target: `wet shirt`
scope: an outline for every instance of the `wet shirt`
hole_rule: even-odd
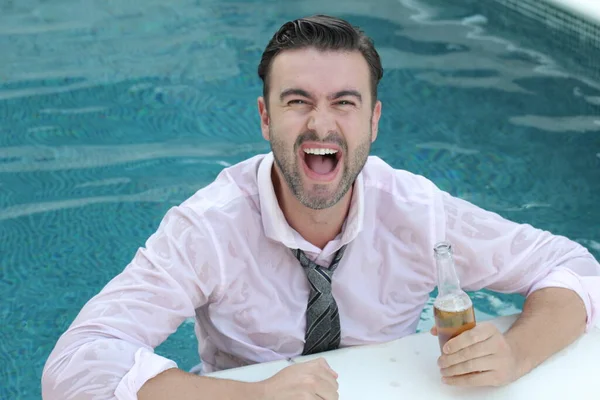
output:
[[[349,214],[339,235],[321,249],[313,246],[289,226],[278,204],[271,181],[272,153],[258,155],[221,171],[215,181],[167,212],[156,231],[136,253],[132,261],[94,297],[88,301],[67,331],[61,336],[44,369],[43,396],[49,400],[75,397],[133,399],[146,381],[177,363],[154,353],[154,349],[169,337],[187,319],[194,319],[202,374],[225,369],[301,355],[304,346],[305,316],[309,288],[306,276],[290,249],[300,248],[314,261],[326,267],[341,246],[349,245],[333,277],[332,290],[338,305],[341,327],[341,347],[386,342],[414,333],[423,310],[437,282],[433,246],[446,239],[453,245],[458,276],[465,290],[489,289],[496,292],[528,294],[545,287],[570,288],[581,297],[587,312],[587,330],[595,323],[600,307],[600,265],[584,247],[561,236],[510,221],[445,192],[424,177],[393,168],[377,157],[371,156],[355,182]]]

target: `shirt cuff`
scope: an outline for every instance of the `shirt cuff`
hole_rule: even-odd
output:
[[[173,368],[177,368],[177,364],[173,361],[156,354],[145,348],[139,348],[134,355],[134,366],[127,372],[118,385],[115,391],[115,397],[119,400],[137,400],[137,393],[146,382],[164,371]]]
[[[563,267],[558,267],[541,280],[535,283],[530,289],[527,294],[528,296],[535,291],[543,288],[552,287],[558,287],[572,290],[577,293],[584,303],[587,315],[587,319],[585,331],[587,333],[595,325],[596,319],[600,305],[600,299],[597,294],[595,299],[594,293],[600,293],[600,281],[597,277],[589,276],[579,276],[570,269]]]

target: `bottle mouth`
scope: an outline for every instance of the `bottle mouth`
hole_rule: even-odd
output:
[[[446,241],[442,241],[435,244],[434,249],[434,253],[437,255],[445,255],[452,254],[452,251],[453,252],[451,243],[450,243]]]

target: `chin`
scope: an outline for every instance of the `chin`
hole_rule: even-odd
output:
[[[311,209],[320,210],[330,208],[336,205],[344,195],[340,190],[340,186],[338,182],[333,182],[326,184],[316,184],[312,183],[304,185],[302,193],[298,193],[296,197],[303,205]]]

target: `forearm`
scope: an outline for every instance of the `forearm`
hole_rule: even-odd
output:
[[[174,368],[165,371],[153,378],[147,381],[138,392],[138,400],[168,400],[172,399],[185,400],[201,400],[208,399],[236,400],[240,399],[249,400],[257,400],[262,398],[261,391],[261,383],[250,383],[231,380],[199,376],[185,372],[179,369]]]
[[[505,334],[507,341],[514,350],[518,359],[519,371],[519,376],[525,375],[555,353],[561,350],[573,342],[584,333],[586,322],[586,310],[582,300],[574,291],[562,288],[549,287],[533,292],[526,300],[521,315]]]

